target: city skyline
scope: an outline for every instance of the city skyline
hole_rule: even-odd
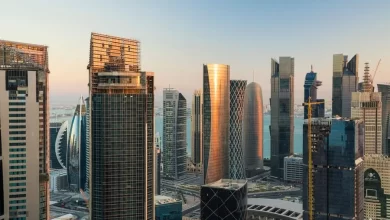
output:
[[[269,74],[268,58],[289,55],[296,57],[295,98],[297,103],[302,103],[303,88],[299,84],[303,81],[308,68],[313,65],[314,71],[319,73],[319,77],[323,82],[324,99],[331,102],[332,68],[332,55],[339,53],[351,54],[360,53],[359,69],[363,70],[365,61],[376,64],[381,57],[382,61],[374,84],[386,82],[386,73],[390,71],[390,32],[387,28],[390,24],[390,2],[384,1],[367,2],[358,0],[352,6],[345,2],[334,1],[320,2],[303,1],[294,4],[278,3],[274,4],[250,1],[242,5],[237,5],[231,2],[221,4],[205,2],[187,3],[173,1],[169,3],[151,5],[147,2],[133,4],[122,2],[121,7],[98,2],[92,8],[85,2],[77,3],[77,9],[74,2],[22,2],[26,7],[21,8],[17,15],[6,9],[0,16],[1,20],[10,20],[14,22],[4,22],[3,29],[0,38],[22,42],[32,42],[49,46],[51,70],[56,73],[50,75],[51,89],[51,103],[56,104],[58,99],[70,104],[82,94],[86,97],[88,89],[85,65],[88,61],[87,52],[90,32],[94,31],[124,37],[133,37],[142,41],[142,65],[145,70],[152,70],[161,75],[156,75],[156,105],[162,105],[162,89],[169,85],[181,91],[187,99],[187,104],[192,103],[192,92],[203,84],[200,75],[203,70],[199,66],[203,63],[225,63],[231,66],[232,78],[253,81],[253,70],[255,74],[254,81],[260,84],[263,90],[264,100],[268,101],[270,94],[270,86],[261,79]],[[17,8],[21,2],[7,1],[1,5],[5,8]],[[209,13],[213,5],[219,5],[216,14]],[[205,38],[201,37],[205,31],[214,33]],[[34,12],[43,8],[51,9],[39,14]],[[138,13],[125,13],[126,8],[131,8]],[[35,26],[46,26],[41,31],[35,31]],[[290,31],[287,39],[283,33],[286,28]],[[17,24],[23,25],[25,29],[14,29]],[[123,12],[123,19],[115,15]],[[27,18],[31,26],[24,25]],[[102,12],[107,19],[101,19]],[[132,28],[118,28],[123,25]],[[73,85],[73,89],[69,91],[69,85]],[[68,17],[70,9],[73,16]],[[221,38],[218,33],[225,32]],[[206,48],[213,48],[212,53]],[[276,10],[280,13],[269,13]],[[346,26],[349,31],[343,31]],[[63,66],[73,66],[70,69]]]

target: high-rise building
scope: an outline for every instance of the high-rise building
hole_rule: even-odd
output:
[[[49,192],[50,138],[49,115],[48,54],[48,47],[39,45],[0,40],[0,127],[1,131],[0,142],[0,219],[49,219]]]
[[[382,110],[382,141],[383,151],[382,149],[383,154],[390,155],[390,84],[378,84],[378,90],[381,94]]]
[[[89,97],[85,99],[86,117],[86,148],[85,152],[86,152],[86,173],[85,190],[88,194],[89,192],[90,174],[90,110],[89,106],[90,102]]]
[[[247,81],[245,80],[230,80],[230,113],[229,146],[229,173],[230,179],[244,179],[246,178],[244,166],[243,154],[243,150],[242,137],[243,139],[242,131],[244,98]]]
[[[285,157],[284,160],[284,180],[288,182],[302,183],[303,173],[303,160],[302,155],[290,155],[292,156]]]
[[[366,63],[364,77],[363,88],[362,92],[352,92],[351,115],[352,118],[359,118],[363,120],[365,129],[364,136],[364,154],[382,154],[382,110],[381,93],[376,92],[372,92],[372,86],[368,63]]]
[[[359,57],[357,53],[348,63],[348,56],[344,56],[343,54],[334,54],[333,57],[333,72],[332,95],[332,115],[349,118],[351,117],[351,110],[352,92],[357,92],[358,82],[358,71]]]
[[[193,163],[197,166],[201,165],[203,162],[203,156],[202,123],[202,118],[203,98],[202,91],[197,89],[194,93],[192,102],[191,127],[191,157]]]
[[[313,70],[310,71],[312,72],[307,73],[306,76],[304,86],[304,102],[308,102],[310,97],[310,102],[323,102],[321,103],[316,105],[312,105],[312,117],[315,118],[320,117],[324,117],[325,113],[325,104],[323,99],[318,99],[317,95],[317,91],[318,87],[322,85],[321,81],[317,80],[317,73],[313,72]],[[308,107],[306,104],[304,107],[304,119],[308,119]]]
[[[310,208],[309,195],[308,190],[313,189],[313,200],[312,211],[314,219],[331,219],[337,220],[348,219],[363,219],[364,193],[364,172],[363,159],[364,137],[364,124],[362,120],[337,119],[319,118],[313,118],[311,122],[311,144],[313,170],[308,172],[308,120],[305,119],[303,130],[303,190],[303,198],[304,220],[309,219]],[[310,188],[309,186],[308,177],[310,172],[313,177]]]
[[[200,206],[201,210],[201,220],[214,219],[222,219],[247,220],[247,180],[241,180],[221,179],[221,180],[201,186],[201,202]]]
[[[66,167],[66,154],[67,150],[68,132],[68,121],[63,121],[65,122],[56,122],[50,123],[50,168],[53,169],[65,169]]]
[[[229,176],[229,160],[228,152],[229,144],[229,128],[230,106],[229,102],[230,82],[230,66],[221,64],[205,64],[203,67],[203,144],[204,180],[205,184],[214,182]]]
[[[259,84],[255,82],[250,82],[246,88],[244,97],[243,116],[243,125],[242,134],[243,138],[242,140],[244,160],[244,166],[246,173],[246,177],[251,177],[255,175],[263,169],[263,105],[263,101],[262,90]]]
[[[179,91],[172,89],[168,88],[163,90],[163,141],[164,161],[163,172],[164,176],[175,179],[178,179],[184,175],[186,170],[186,127],[187,121],[186,113],[187,107],[186,100],[183,95]]]
[[[89,73],[90,109],[90,147],[90,172],[90,199],[89,203],[90,213],[90,219],[137,219],[152,220],[154,216],[154,168],[155,164],[154,137],[154,74],[150,72],[140,72],[140,41],[122,38],[94,33],[91,33]]]
[[[80,189],[85,190],[86,176],[86,108],[85,103],[83,97],[81,97],[77,106],[76,107],[69,130],[69,135],[67,155],[67,168],[69,189],[74,192],[79,192]]]
[[[155,176],[156,180],[155,189],[155,193],[156,195],[160,195],[161,193],[161,171],[160,167],[161,161],[161,152],[160,148],[156,146],[156,161],[155,172],[156,172]]]
[[[294,144],[294,58],[288,57],[279,57],[279,63],[273,59],[271,61],[271,96],[270,100],[271,110],[271,122],[270,126],[271,146],[271,175],[282,179],[284,175],[284,158],[289,155],[293,154]]]

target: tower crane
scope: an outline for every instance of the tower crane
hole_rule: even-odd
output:
[[[313,171],[312,150],[312,133],[311,135],[312,130],[311,126],[312,126],[311,120],[312,116],[312,105],[322,104],[325,102],[311,102],[311,97],[309,97],[307,102],[306,102],[301,105],[309,107],[307,112],[308,117],[308,128],[307,132],[308,154],[308,199],[309,205],[308,203],[309,213],[309,220],[314,220],[313,211],[314,196],[313,191]]]
[[[372,75],[370,82],[371,80],[371,84],[373,84],[374,79],[376,75],[378,69],[381,62],[381,58],[378,62],[378,63],[374,72],[373,77]]]

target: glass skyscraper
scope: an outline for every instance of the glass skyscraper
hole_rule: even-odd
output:
[[[203,156],[202,123],[202,118],[203,98],[202,91],[197,89],[194,93],[193,97],[191,113],[191,152],[192,162],[197,166],[202,166],[203,160]]]
[[[163,92],[163,156],[164,154],[163,163],[163,175],[169,178],[178,179],[184,175],[186,170],[186,145],[187,147],[186,138],[186,130],[187,118],[186,114],[187,106],[186,100],[183,95],[179,91],[172,89],[167,88]]]
[[[47,46],[7,41],[0,40],[0,159],[0,219],[31,219],[44,220],[49,219],[49,195],[50,135],[49,115],[48,56],[48,50]]]
[[[378,90],[381,94],[382,110],[382,137],[383,153],[387,155],[390,155],[390,84],[378,84]]]
[[[331,219],[335,220],[350,219],[363,219],[364,214],[363,210],[364,202],[364,172],[363,159],[364,137],[364,124],[362,120],[313,118],[311,123],[312,133],[312,153],[313,171],[309,174],[313,175],[313,183],[312,181],[314,200],[312,209],[314,215],[314,219],[319,220]],[[307,137],[308,121],[305,120],[303,135],[303,161],[304,165],[303,188],[303,199],[304,219],[308,219],[309,210],[308,191],[308,142]]]
[[[50,168],[53,169],[65,169],[66,167],[66,158],[68,134],[67,129],[68,131],[68,121],[65,121],[61,123],[57,122],[50,123]]]
[[[71,191],[78,192],[80,189],[85,190],[86,176],[86,108],[85,103],[83,97],[79,98],[79,103],[76,107],[69,130],[69,136],[67,154],[67,168],[68,184]]]
[[[229,176],[229,161],[228,151],[229,145],[229,127],[230,107],[229,103],[230,81],[230,68],[228,65],[216,64],[207,64],[203,66],[203,146],[204,152],[203,156],[204,162],[204,180],[205,184],[214,182]]]
[[[90,104],[90,171],[90,199],[89,203],[90,213],[90,219],[135,219],[152,220],[154,216],[154,168],[155,164],[154,137],[154,74],[150,72],[140,72],[140,45],[139,41],[94,33],[92,32],[90,46],[89,78]]]
[[[308,102],[309,101],[309,97],[311,98],[311,102],[323,102],[323,103],[312,105],[312,117],[315,118],[320,117],[324,117],[325,113],[325,104],[323,99],[318,99],[317,95],[317,91],[318,87],[322,85],[321,81],[317,80],[317,73],[316,73],[312,71],[308,73],[307,73],[305,78],[304,87],[304,102]],[[304,107],[304,119],[307,119],[308,115],[308,107],[306,104]]]
[[[230,179],[246,179],[245,173],[243,156],[242,133],[243,114],[244,98],[247,81],[245,80],[230,80],[230,111],[229,148],[229,173]]]
[[[294,58],[288,57],[279,57],[279,63],[273,59],[271,61],[271,96],[270,100],[271,110],[271,122],[270,126],[271,144],[271,175],[282,179],[284,175],[284,158],[289,155],[293,154],[294,144],[294,69]]]
[[[359,56],[357,53],[348,63],[348,56],[344,56],[343,54],[334,54],[333,57],[333,71],[332,94],[332,115],[349,118],[351,117],[351,110],[352,92],[357,92],[358,82],[358,72]]]

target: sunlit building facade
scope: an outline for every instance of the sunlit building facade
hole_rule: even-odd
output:
[[[89,76],[90,106],[89,110],[90,118],[90,189],[90,198],[89,202],[90,214],[90,219],[136,219],[150,220],[154,219],[154,171],[155,161],[154,138],[154,73],[140,71],[140,41],[122,38],[95,33],[92,32],[90,46]]]
[[[85,103],[83,97],[79,98],[79,103],[76,107],[69,129],[69,134],[67,154],[67,163],[68,181],[69,187],[71,191],[78,192],[80,189],[85,190],[86,176],[86,108]]]
[[[247,178],[257,174],[261,170],[263,169],[263,105],[263,101],[262,90],[259,84],[252,82],[248,84],[245,90],[243,110],[242,135],[243,154],[244,166]]]
[[[48,47],[39,45],[0,40],[0,137],[0,219],[31,219],[44,220],[49,219],[49,196],[50,142],[49,108],[48,63]]]
[[[228,162],[229,158],[228,152],[229,144],[229,127],[230,107],[229,103],[230,81],[230,66],[221,64],[205,64],[203,67],[203,145],[204,177],[204,181],[206,184],[220,180],[229,176]]]
[[[294,144],[294,58],[290,57],[280,57],[278,62],[272,58],[271,63],[271,97],[270,101],[271,109],[271,121],[270,125],[271,145],[271,175],[282,179],[284,175],[284,158],[289,155],[293,154]]]

